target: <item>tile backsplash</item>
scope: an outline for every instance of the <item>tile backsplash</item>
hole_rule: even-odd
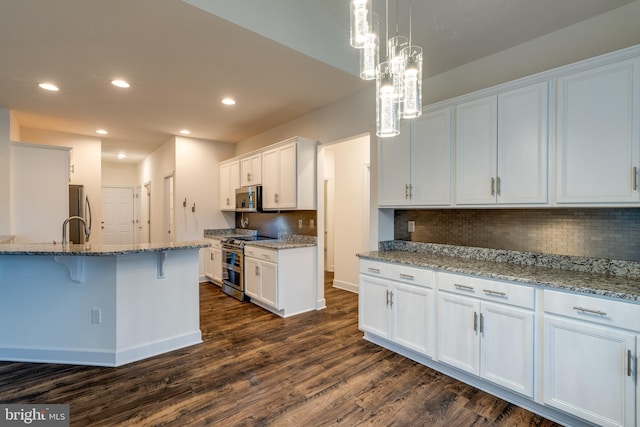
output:
[[[277,238],[279,233],[288,233],[313,236],[317,236],[317,215],[315,210],[301,210],[297,211],[266,212],[256,213],[235,213],[235,224],[236,228],[246,228],[258,230],[258,235]],[[241,222],[243,218],[248,221],[247,227],[242,227]],[[299,227],[299,220],[302,220],[302,228]],[[311,221],[315,225],[311,228]]]
[[[595,209],[579,208],[563,209],[448,209],[426,210],[396,210],[394,217],[394,239],[401,240],[511,250],[542,253],[635,261],[640,261],[640,208],[611,208]],[[415,221],[415,232],[408,233],[407,221]]]

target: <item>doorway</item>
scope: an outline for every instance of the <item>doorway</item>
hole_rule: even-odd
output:
[[[134,209],[133,188],[108,187],[102,187],[102,214],[103,218],[101,226],[102,232],[102,244],[134,244],[134,233],[133,229],[134,221]]]
[[[144,188],[143,199],[141,205],[142,234],[142,238],[140,243],[150,243],[151,239],[150,237],[151,233],[151,182],[144,183]]]
[[[168,243],[175,243],[175,222],[174,199],[174,175],[172,174],[164,177],[164,196],[163,219],[163,242]]]

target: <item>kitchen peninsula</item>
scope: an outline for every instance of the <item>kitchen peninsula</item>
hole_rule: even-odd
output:
[[[45,362],[103,366],[118,366],[202,342],[199,325],[198,253],[200,248],[211,246],[206,241],[195,242],[123,245],[0,244],[0,360],[9,361]]]

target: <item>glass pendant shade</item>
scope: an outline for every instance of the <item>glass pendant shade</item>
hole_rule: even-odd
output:
[[[370,32],[369,14],[370,8],[370,0],[351,0],[350,26],[351,32],[350,43],[352,47],[360,49],[364,47],[367,34]]]
[[[377,15],[373,13],[370,31],[366,36],[363,49],[360,49],[360,77],[365,80],[373,80],[376,76],[376,67],[379,61],[379,34],[378,36],[379,23]]]
[[[402,53],[405,58],[403,76],[403,99],[401,117],[407,119],[418,117],[422,114],[422,64],[423,54],[422,49],[418,46],[408,46],[402,49]]]
[[[402,100],[404,93],[403,82],[404,84],[404,79],[403,75],[405,67],[405,58],[402,53],[402,51],[408,44],[408,39],[403,36],[396,36],[389,39],[387,43],[387,59],[391,64],[391,69],[394,76],[394,97],[398,100]]]
[[[391,137],[396,136],[400,133],[399,126],[399,119],[398,102],[394,95],[394,76],[392,72],[392,65],[389,61],[378,64],[376,76],[376,112],[377,116],[376,125],[376,134],[380,137]]]

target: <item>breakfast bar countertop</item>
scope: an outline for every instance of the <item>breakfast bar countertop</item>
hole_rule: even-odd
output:
[[[195,241],[171,243],[129,244],[121,245],[83,244],[37,243],[15,244],[0,244],[0,255],[52,255],[57,256],[68,255],[91,256],[104,256],[134,254],[138,253],[171,251],[189,249],[197,249],[211,246],[211,242],[204,241]]]
[[[636,262],[549,255],[499,250],[394,241],[381,243],[380,250],[357,254],[359,258],[413,266],[448,272],[473,275],[493,279],[505,280],[520,283],[583,293],[640,303],[640,263]]]

